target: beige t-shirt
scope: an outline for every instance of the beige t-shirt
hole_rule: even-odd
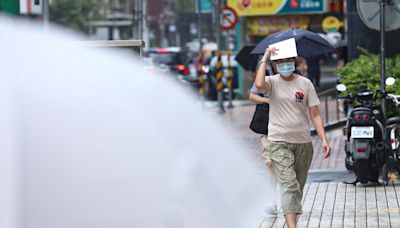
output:
[[[272,141],[282,141],[290,143],[307,143],[311,141],[309,122],[308,108],[314,106],[319,105],[319,100],[313,85],[309,79],[298,75],[295,80],[289,81],[284,81],[279,74],[272,76],[266,78],[270,99],[269,121],[268,132],[268,139]]]

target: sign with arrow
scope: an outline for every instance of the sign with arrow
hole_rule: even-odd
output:
[[[229,7],[226,7],[222,10],[221,14],[220,25],[221,29],[225,30],[229,30],[233,28],[234,28],[238,21],[238,17],[236,13],[233,8]]]

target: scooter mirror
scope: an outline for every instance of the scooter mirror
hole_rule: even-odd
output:
[[[346,91],[346,86],[343,84],[338,84],[336,87],[337,91],[342,92]]]
[[[395,78],[391,77],[388,77],[387,79],[386,77],[385,84],[389,86],[394,84],[395,82]]]

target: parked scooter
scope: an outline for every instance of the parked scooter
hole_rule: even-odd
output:
[[[400,172],[400,95],[388,94],[387,94],[386,98],[394,103],[397,111],[397,116],[389,118],[386,121],[386,125],[387,135],[389,139],[389,147],[388,149],[390,152],[388,156],[388,167],[393,168],[391,167],[396,168],[396,170]],[[386,80],[386,84],[394,84],[394,79],[390,77]]]
[[[387,154],[386,132],[383,126],[384,120],[380,107],[374,104],[374,99],[378,95],[382,95],[379,91],[375,93],[370,90],[363,90],[354,95],[350,94],[347,96],[337,98],[340,99],[347,99],[351,101],[357,100],[362,104],[350,111],[346,125],[345,160],[345,165],[347,169],[355,172],[357,178],[354,184],[360,182],[363,184],[370,182],[378,183],[378,179],[381,172],[383,177],[387,176],[387,166],[385,166]],[[339,92],[344,92],[346,88],[345,84],[341,84],[336,87]]]

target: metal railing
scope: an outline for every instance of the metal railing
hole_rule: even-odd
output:
[[[323,92],[318,93],[318,96],[321,102],[320,106],[320,110],[322,117],[323,115],[325,129],[326,128],[330,128],[338,126],[345,123],[346,119],[346,115],[345,114],[340,112],[340,106],[342,105],[337,98],[337,92],[335,87],[330,89],[322,91]]]

